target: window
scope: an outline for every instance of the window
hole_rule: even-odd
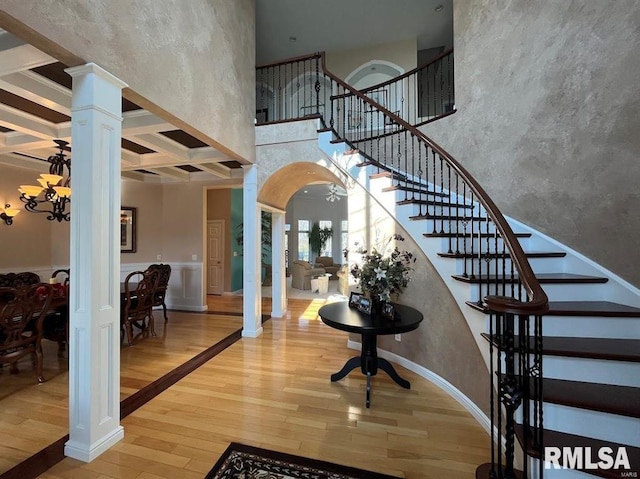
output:
[[[342,220],[341,223],[341,249],[343,253],[343,259],[347,259],[345,258],[344,257],[344,250],[348,248],[348,220]]]
[[[310,220],[298,220],[298,259],[300,260],[309,261],[309,242]]]
[[[326,256],[331,257],[333,256],[332,251],[332,236],[327,241],[324,247],[320,252],[320,256]],[[332,228],[332,221],[328,220],[322,220],[318,222],[321,229],[328,228]]]

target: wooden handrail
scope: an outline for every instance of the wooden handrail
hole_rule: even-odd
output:
[[[291,63],[303,61],[310,60],[317,58],[322,58],[324,53],[325,52],[315,52],[317,53],[310,54],[294,57],[284,60],[277,62],[261,65],[256,67],[256,70],[263,68],[271,68],[279,66],[286,65]]]
[[[359,90],[361,92],[365,92],[382,88],[391,84],[399,81],[418,73],[421,70],[426,68],[436,62],[440,60],[448,55],[453,52],[453,48],[450,48],[428,62],[409,71],[390,79],[372,86],[367,87]]]
[[[548,298],[537,279],[521,246],[512,229],[496,205],[486,192],[470,173],[444,149],[423,133],[400,117],[352,87],[326,69],[325,52],[320,52],[323,73],[343,88],[362,101],[374,107],[417,138],[425,143],[442,158],[446,161],[451,168],[461,177],[477,197],[496,227],[511,254],[511,258],[519,274],[519,279],[526,291],[529,301],[524,303],[513,298],[501,296],[487,296],[484,301],[491,311],[521,315],[542,315],[548,311]]]

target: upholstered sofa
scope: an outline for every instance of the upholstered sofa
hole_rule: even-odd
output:
[[[319,267],[314,267],[308,262],[300,260],[296,260],[291,263],[292,287],[293,288],[304,290],[311,290],[311,280],[312,278],[324,275],[327,271],[323,268]]]
[[[332,276],[329,278],[332,280],[337,279],[337,272],[341,269],[341,264],[335,264],[332,257],[324,256],[318,256],[315,261],[315,267],[320,268],[324,268],[327,273],[331,273]]]

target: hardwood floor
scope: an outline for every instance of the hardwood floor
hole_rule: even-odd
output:
[[[331,383],[328,377],[358,352],[346,348],[347,334],[327,327],[317,317],[317,311],[324,301],[290,300],[288,317],[266,321],[263,335],[257,339],[241,339],[186,377],[123,419],[125,439],[88,465],[67,457],[40,477],[45,478],[140,478],[203,478],[231,440],[409,478],[473,478],[476,466],[489,459],[489,437],[469,414],[454,400],[427,381],[397,365],[398,372],[412,382],[412,390],[403,390],[382,372],[373,379],[372,407],[364,408],[365,378],[356,371],[337,383]],[[145,339],[122,353],[121,394],[125,397],[241,326],[241,317],[172,312],[166,330],[157,322],[158,337]],[[67,432],[66,380],[62,374],[27,393],[12,394],[30,402],[25,410],[19,411],[20,399],[15,399],[7,410],[3,399],[0,416],[3,468],[5,459],[27,454],[27,443],[36,442],[41,445],[54,441]],[[241,297],[212,298],[209,310],[241,310]],[[271,305],[265,304],[262,311],[268,312]]]

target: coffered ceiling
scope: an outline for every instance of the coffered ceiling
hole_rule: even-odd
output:
[[[53,139],[71,140],[71,77],[64,71],[66,66],[31,46],[20,41],[7,32],[0,30],[0,162],[44,171],[47,167],[46,158],[57,151]],[[241,164],[130,101],[123,99],[122,150],[122,177],[141,181],[180,181],[216,179],[229,180],[242,178]]]

